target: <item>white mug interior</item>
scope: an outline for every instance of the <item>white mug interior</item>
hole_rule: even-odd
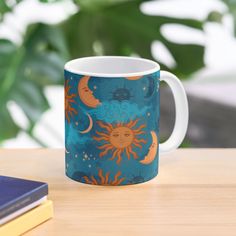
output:
[[[139,58],[135,57],[117,56],[96,56],[92,57],[87,57],[75,59],[70,61],[66,63],[64,68],[65,70],[76,74],[92,76],[103,77],[123,77],[142,76],[153,73],[160,70],[159,64],[151,60],[147,59]]]

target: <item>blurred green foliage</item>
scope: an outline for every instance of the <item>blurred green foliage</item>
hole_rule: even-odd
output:
[[[182,19],[164,16],[153,16],[143,14],[140,9],[140,5],[144,0],[77,0],[73,1],[79,6],[79,11],[60,24],[55,25],[35,24],[29,26],[21,44],[17,45],[8,40],[0,40],[0,142],[14,137],[22,130],[35,139],[33,134],[33,130],[42,113],[49,109],[49,104],[44,93],[44,88],[49,85],[63,84],[63,66],[66,61],[73,58],[94,55],[131,55],[135,54],[147,58],[154,59],[151,52],[151,45],[154,40],[158,40],[162,42],[171,53],[176,62],[176,67],[171,69],[161,64],[161,68],[170,70],[182,78],[187,78],[191,74],[204,66],[203,60],[204,50],[203,46],[191,44],[178,44],[170,41],[161,34],[160,30],[163,25],[172,23],[184,25],[195,29],[202,30],[203,22],[191,19]],[[14,114],[9,114],[8,105],[10,101],[16,102],[29,120],[29,127],[23,128],[14,121]],[[0,1],[0,8],[1,20],[5,13],[10,11],[15,7],[7,5],[4,1]],[[53,1],[41,0],[45,4]],[[38,139],[37,141],[43,145]]]

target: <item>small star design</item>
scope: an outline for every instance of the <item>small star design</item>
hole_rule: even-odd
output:
[[[93,88],[94,88],[95,91],[97,88],[96,84]]]
[[[143,87],[144,92],[146,89],[146,87]]]

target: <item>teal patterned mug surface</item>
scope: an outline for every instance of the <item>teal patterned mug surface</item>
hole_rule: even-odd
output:
[[[160,95],[159,91],[160,73],[160,69],[158,64],[150,60],[130,57],[123,57],[108,56],[104,57],[92,57],[76,59],[69,62],[65,65],[65,144],[66,166],[66,175],[74,180],[88,184],[101,185],[110,185],[114,186],[140,183],[151,179],[158,174],[158,168],[159,150],[163,147],[164,152],[177,147],[181,142],[185,134],[187,126],[188,114],[186,95],[180,82],[175,76],[167,72],[163,72],[166,81],[170,86],[175,95],[176,105],[176,122],[174,130],[170,138],[163,144],[159,145],[159,139]],[[181,116],[181,120],[177,119]]]

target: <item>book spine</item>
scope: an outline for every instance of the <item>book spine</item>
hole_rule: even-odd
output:
[[[0,211],[0,219],[5,217],[26,206],[48,195],[48,186],[49,185],[45,184],[27,193],[21,197],[14,201],[4,206]]]
[[[18,217],[11,221],[1,226],[0,227],[0,235],[3,236],[12,236],[21,235],[40,224],[53,217],[53,205],[51,201],[46,201],[46,202],[35,208]]]

